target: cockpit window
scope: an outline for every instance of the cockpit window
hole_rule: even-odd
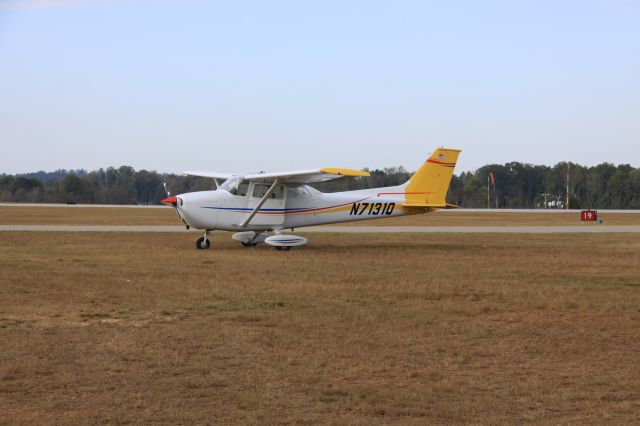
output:
[[[249,187],[248,183],[244,182],[241,182],[234,193],[233,191],[232,193],[238,196],[246,196],[248,192],[248,187]]]
[[[239,187],[242,180],[242,176],[233,176],[225,181],[218,189],[226,191],[230,193],[235,194],[237,191]],[[245,193],[246,195],[246,191],[245,189]]]

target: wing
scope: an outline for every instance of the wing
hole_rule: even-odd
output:
[[[187,175],[194,176],[205,177],[222,180],[225,180],[233,176],[234,176],[234,174],[228,173],[210,172],[206,171],[185,171],[184,174]]]
[[[262,173],[245,175],[243,179],[250,180],[260,180],[268,182],[273,182],[277,179],[279,183],[298,184],[305,184],[322,182],[347,176],[370,176],[369,172],[364,171],[340,168],[322,168],[316,169],[286,172]]]

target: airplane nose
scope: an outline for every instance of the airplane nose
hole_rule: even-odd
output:
[[[167,205],[172,205],[170,206],[176,207],[177,203],[177,197],[174,196],[166,198],[160,201],[163,203]]]

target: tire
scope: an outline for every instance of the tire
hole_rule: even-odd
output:
[[[204,237],[201,237],[197,240],[196,244],[196,248],[199,249],[209,249],[210,245],[210,243],[209,239],[204,240],[206,239]]]
[[[275,249],[279,251],[287,251],[291,250],[291,247],[285,246],[275,246]]]
[[[253,247],[257,246],[257,243],[247,243],[243,242],[241,243],[243,247],[247,248],[249,247]]]

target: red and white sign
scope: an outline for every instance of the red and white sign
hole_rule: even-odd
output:
[[[581,213],[581,221],[586,222],[596,222],[597,220],[597,211],[587,210],[582,210]]]

